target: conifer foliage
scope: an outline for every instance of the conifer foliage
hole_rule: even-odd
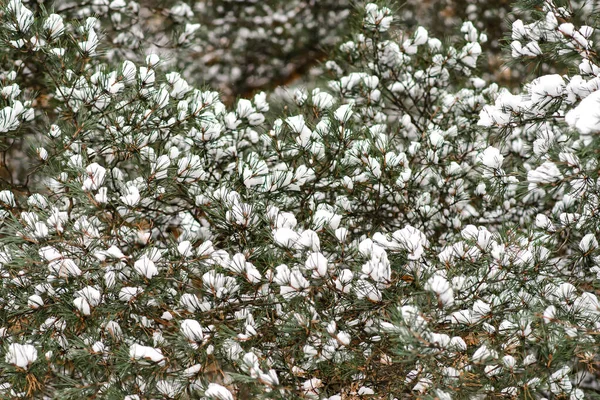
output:
[[[205,1],[142,5],[129,0],[59,1],[43,5],[23,0],[0,0],[0,128],[3,171],[0,175],[0,398],[113,399],[462,399],[509,398],[575,400],[600,396],[600,252],[598,241],[600,226],[600,65],[595,1],[530,0],[517,6],[507,51],[513,62],[538,63],[553,73],[523,78],[519,89],[502,88],[477,69],[486,52],[487,35],[468,20],[446,37],[432,38],[425,27],[406,29],[400,22],[402,13],[383,4],[335,1]],[[256,89],[269,81],[285,81],[300,63],[302,51],[315,56],[335,45],[320,68],[328,77],[305,88],[290,88],[292,102]],[[232,102],[222,96],[246,93]]]

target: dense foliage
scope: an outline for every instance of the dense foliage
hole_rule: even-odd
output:
[[[532,0],[521,4],[508,35],[512,62],[531,63],[530,71],[544,71],[513,91],[501,87],[477,67],[489,37],[468,20],[445,38],[435,38],[422,26],[407,28],[400,23],[403,8],[394,11],[382,4],[329,1],[234,2],[218,0],[143,6],[128,0],[60,1],[44,6],[19,0],[0,0],[0,125],[3,172],[0,176],[0,398],[247,399],[470,398],[578,399],[599,397],[600,277],[600,165],[600,64],[595,2]],[[271,81],[281,83],[313,66],[313,60],[336,46],[319,68],[329,79],[292,89],[291,103],[257,89]]]

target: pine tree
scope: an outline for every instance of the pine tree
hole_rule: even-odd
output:
[[[523,85],[508,90],[491,81],[495,71],[478,67],[487,50],[488,36],[469,20],[444,37],[436,38],[423,26],[404,26],[405,9],[371,3],[286,1],[269,3],[216,1],[141,5],[131,1],[56,2],[47,6],[12,0],[0,2],[0,126],[4,170],[0,185],[0,398],[239,399],[570,398],[597,397],[600,317],[599,181],[598,154],[600,65],[596,51],[596,6],[590,2],[528,1],[515,6],[508,51]],[[288,98],[263,83],[281,84],[300,71],[308,87],[290,87]],[[328,78],[316,79],[310,67]]]

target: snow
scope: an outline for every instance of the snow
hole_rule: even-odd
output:
[[[595,91],[580,102],[578,106],[568,112],[565,117],[565,120],[570,127],[578,130],[583,135],[588,135],[594,133],[600,132],[600,91]]]

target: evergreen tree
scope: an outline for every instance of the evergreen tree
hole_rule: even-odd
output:
[[[142,5],[124,0],[38,4],[0,0],[0,128],[4,169],[0,193],[0,398],[113,399],[447,399],[524,398],[577,399],[598,397],[600,302],[599,198],[600,64],[596,50],[596,6],[593,2],[530,0],[516,6],[509,38],[511,63],[531,64],[529,70],[517,67],[523,84],[513,92],[491,81],[494,71],[477,68],[489,37],[470,21],[462,23],[453,34],[437,39],[424,26],[403,26],[402,12],[381,4],[328,1],[212,1]],[[266,89],[314,66],[328,77],[324,81],[306,73],[310,88],[291,88],[290,102]]]

